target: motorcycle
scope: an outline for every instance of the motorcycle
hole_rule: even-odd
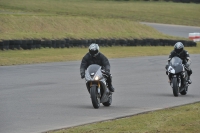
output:
[[[110,106],[112,102],[112,93],[108,88],[107,81],[106,83],[107,78],[106,78],[105,74],[102,73],[103,71],[102,67],[96,64],[93,64],[89,66],[85,72],[85,77],[86,85],[87,89],[90,94],[91,99],[93,107],[96,109],[98,109],[100,107],[100,103],[101,103],[105,106]]]
[[[182,60],[178,57],[173,57],[170,62],[168,68],[168,74],[169,76],[171,81],[170,84],[173,90],[173,95],[176,97],[178,97],[179,93],[182,95],[186,95],[188,90],[189,83],[188,82],[188,74],[186,70],[189,68],[183,64],[182,65]]]

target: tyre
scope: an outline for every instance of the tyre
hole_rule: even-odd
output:
[[[52,48],[53,47],[52,43],[53,45],[52,40],[48,40],[47,43],[47,47]]]
[[[33,40],[27,40],[27,49],[35,49],[35,45],[33,44]]]
[[[110,106],[112,102],[112,93],[109,97],[108,101],[103,103],[101,103],[105,106]]]
[[[15,40],[10,40],[9,49],[14,50],[15,44]]]
[[[15,48],[19,50],[21,48],[22,42],[21,40],[17,40],[15,41],[16,45],[15,43]]]
[[[35,47],[36,48],[40,49],[41,47],[41,40],[33,40],[33,43]]]
[[[52,47],[55,48],[56,48],[56,40],[52,40]]]
[[[100,98],[98,92],[96,88],[96,86],[92,86],[90,89],[91,100],[94,108],[97,109],[100,107]]]
[[[178,85],[177,78],[173,78],[172,82],[173,86],[172,84],[173,92],[174,96],[177,97],[178,97],[179,93],[179,89]]]
[[[4,40],[3,43],[3,50],[9,50],[10,40]]]
[[[20,40],[22,41],[20,47],[25,50],[27,49],[27,40]]]

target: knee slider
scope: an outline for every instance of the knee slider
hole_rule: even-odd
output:
[[[189,77],[192,73],[192,70],[191,70],[189,71],[188,72]]]

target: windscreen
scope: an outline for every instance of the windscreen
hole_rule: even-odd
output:
[[[178,57],[173,57],[170,62],[170,65],[176,67],[174,66],[178,66],[182,64],[182,60]]]
[[[90,74],[93,73],[95,74],[100,67],[99,65],[93,64],[94,65],[90,65],[88,68],[88,71]]]

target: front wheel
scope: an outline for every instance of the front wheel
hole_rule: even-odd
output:
[[[90,89],[90,93],[92,102],[94,108],[97,109],[100,107],[100,97],[96,88],[96,86],[92,86]]]
[[[179,89],[178,85],[177,78],[173,78],[172,83],[173,93],[175,97],[178,97],[179,93]]]

